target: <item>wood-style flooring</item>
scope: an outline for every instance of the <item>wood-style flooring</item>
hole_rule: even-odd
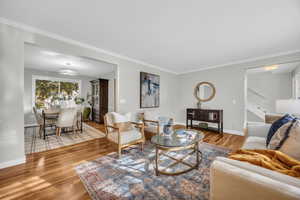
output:
[[[79,178],[73,169],[77,165],[85,161],[93,160],[116,150],[115,147],[104,138],[101,138],[57,149],[27,155],[27,162],[24,164],[0,170],[0,199],[31,199],[53,199],[57,200],[62,199],[67,200],[86,199],[90,199],[89,196]],[[221,135],[210,132],[205,132],[205,137],[204,141],[210,143],[233,149],[237,149],[242,145],[244,138],[240,136],[228,134]],[[88,123],[103,131],[104,129],[103,125],[99,125],[92,123]]]

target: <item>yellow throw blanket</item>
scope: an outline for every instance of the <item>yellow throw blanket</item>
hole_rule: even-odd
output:
[[[296,160],[285,154],[279,151],[273,150],[251,150],[241,149],[234,152],[229,155],[229,158],[236,160],[247,162],[259,166],[291,176],[300,178],[300,161]]]

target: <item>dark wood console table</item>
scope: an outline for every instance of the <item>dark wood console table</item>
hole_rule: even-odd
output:
[[[198,129],[203,129],[211,131],[215,131],[221,133],[223,133],[223,110],[211,109],[202,109],[192,108],[188,108],[187,111],[186,122],[186,126],[187,128]],[[211,123],[217,124],[217,129],[216,127],[212,127],[208,125],[208,127],[202,127],[193,124],[193,121],[195,121]]]

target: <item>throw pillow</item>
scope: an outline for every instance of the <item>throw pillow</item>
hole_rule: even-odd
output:
[[[293,124],[291,128],[289,133],[285,139],[285,141],[283,141],[281,146],[278,150],[300,161],[300,125],[300,121],[298,120],[296,120]]]
[[[279,149],[284,141],[283,141],[290,132],[292,126],[294,122],[292,121],[290,121],[280,127],[275,133],[271,139],[267,147],[268,149],[277,150]]]
[[[293,121],[294,117],[288,114],[285,115],[281,118],[274,122],[271,126],[268,133],[266,141],[266,146],[268,147],[269,144],[273,136],[279,128],[283,126],[285,124],[289,122]]]

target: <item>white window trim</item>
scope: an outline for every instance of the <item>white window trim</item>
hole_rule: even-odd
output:
[[[35,94],[36,84],[36,80],[47,80],[52,81],[65,82],[69,82],[78,83],[79,88],[79,92],[80,96],[82,95],[81,90],[82,87],[81,82],[83,81],[76,79],[60,78],[56,77],[46,76],[42,76],[32,75],[32,107],[35,107],[35,98],[36,98]]]

